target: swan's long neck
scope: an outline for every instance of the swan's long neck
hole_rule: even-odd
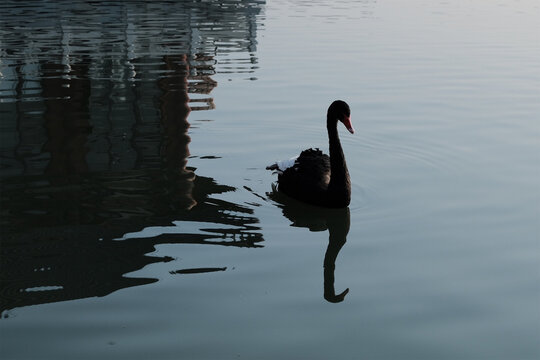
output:
[[[328,112],[327,121],[327,126],[329,141],[329,147],[331,171],[331,175],[328,190],[329,198],[335,203],[336,207],[348,206],[350,202],[351,188],[350,179],[343,151],[339,137],[337,127],[337,119]]]

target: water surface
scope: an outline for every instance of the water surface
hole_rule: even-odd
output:
[[[335,2],[239,1],[99,2],[4,1],[0,7],[0,179],[1,193],[0,352],[2,358],[259,359],[287,358],[450,359],[535,359],[540,357],[540,245],[540,140],[540,64],[540,7],[535,1],[409,2],[368,0]],[[308,147],[327,148],[324,118],[328,104],[338,97],[350,103],[356,135],[340,132],[352,179],[353,199],[349,209],[332,211],[306,206],[271,192],[275,176],[264,169],[271,162],[293,156]]]

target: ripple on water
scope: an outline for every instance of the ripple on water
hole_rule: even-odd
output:
[[[458,171],[465,160],[465,156],[459,148],[451,145],[446,142],[435,139],[423,138],[397,139],[381,133],[377,136],[364,133],[359,133],[357,138],[346,137],[343,141],[346,145],[354,148],[354,152],[358,156],[372,159],[381,158],[390,158],[428,167],[440,172],[452,173]]]

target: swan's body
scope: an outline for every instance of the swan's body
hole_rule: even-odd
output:
[[[338,100],[332,103],[328,109],[327,118],[327,126],[329,141],[330,156],[324,154],[318,149],[311,149],[305,150],[296,158],[278,162],[267,167],[270,171],[275,169],[278,174],[278,190],[294,198],[307,203],[326,207],[339,208],[348,206],[351,198],[351,185],[348,171],[337,130],[337,122],[341,120],[351,133],[355,133],[350,122],[350,108],[345,102]]]

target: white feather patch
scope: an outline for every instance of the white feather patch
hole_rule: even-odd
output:
[[[282,172],[291,167],[294,166],[295,163],[298,156],[294,157],[289,159],[276,162],[277,168],[278,166],[278,171]]]

